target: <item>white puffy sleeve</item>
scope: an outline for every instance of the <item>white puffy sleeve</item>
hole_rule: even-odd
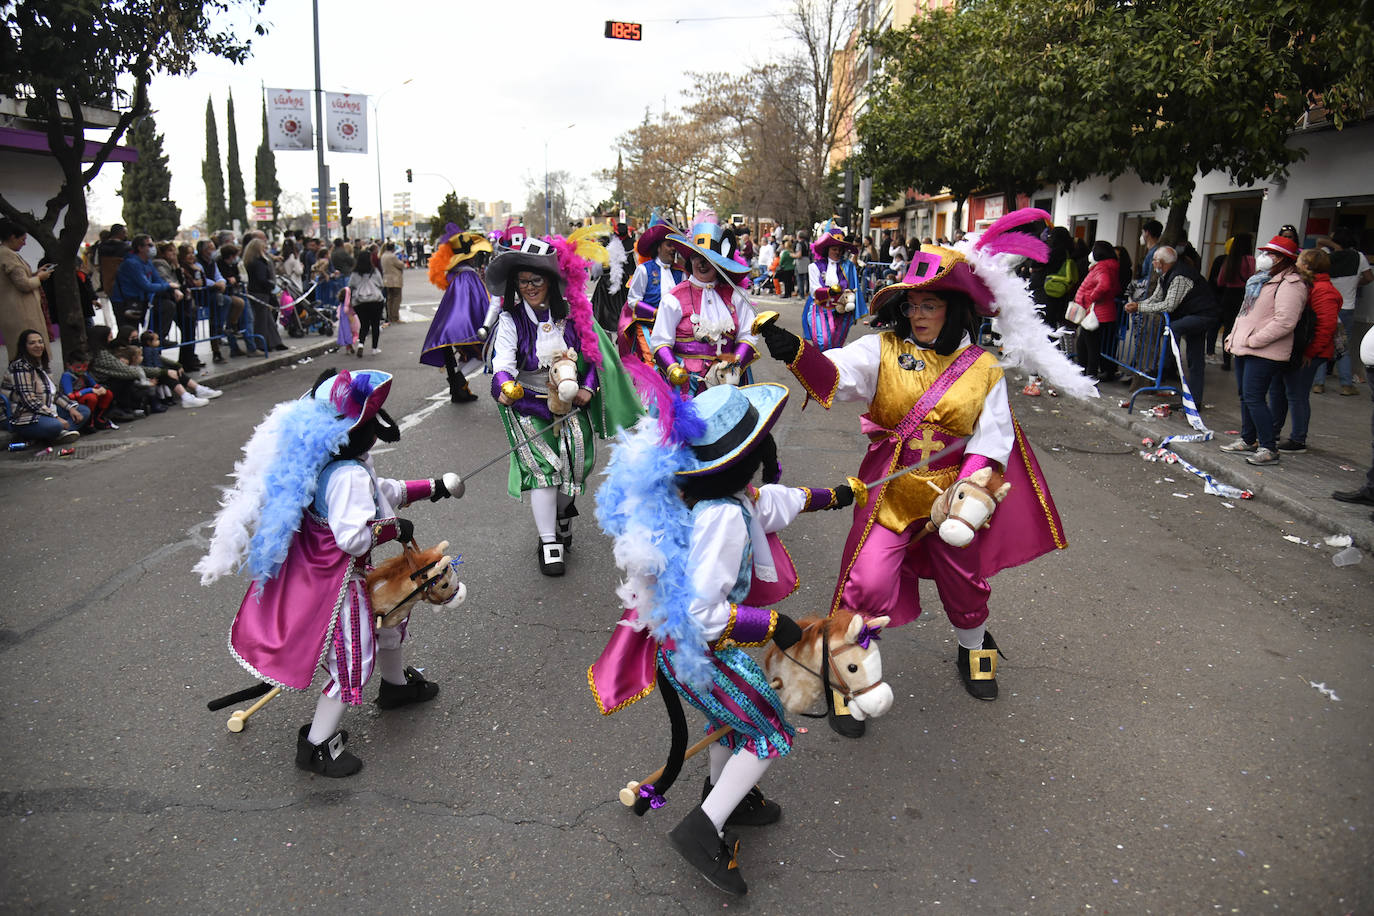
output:
[[[689,609],[702,625],[706,639],[712,643],[719,638],[730,621],[731,609],[728,597],[738,578],[749,533],[739,506],[731,503],[711,504],[695,514],[688,561],[695,594]]]
[[[781,530],[792,522],[805,506],[807,497],[806,492],[799,488],[767,483],[759,488],[753,501],[755,517],[760,523],[765,533],[773,533]]]
[[[372,477],[362,465],[350,463],[329,475],[325,496],[329,526],[339,548],[353,556],[362,556],[371,549],[373,541],[371,523],[377,516],[377,507],[374,495]]]
[[[1014,431],[1005,378],[998,380],[988,393],[981,412],[965,449],[966,454],[978,454],[994,460],[1005,467],[1014,445]]]
[[[657,351],[660,347],[673,345],[676,339],[677,326],[682,316],[682,310],[681,305],[674,295],[668,292],[664,292],[661,297],[650,338],[650,346],[652,351]]]
[[[875,393],[881,354],[881,335],[871,333],[842,347],[824,351],[824,356],[834,364],[838,371],[838,385],[834,396],[840,400],[851,400],[870,401]]]
[[[516,353],[518,338],[514,320],[508,312],[502,312],[497,321],[495,341],[493,345],[492,364],[493,372],[505,371],[514,376],[519,372]]]

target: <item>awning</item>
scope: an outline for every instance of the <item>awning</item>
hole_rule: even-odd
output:
[[[51,155],[47,134],[43,132],[10,127],[0,127],[0,149],[4,149],[28,153]],[[138,152],[135,148],[126,146],[116,146],[111,153],[109,161],[129,163],[139,160]],[[93,161],[103,144],[88,140],[84,142],[83,161]]]

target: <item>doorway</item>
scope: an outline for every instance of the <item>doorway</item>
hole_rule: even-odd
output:
[[[1204,220],[1205,234],[1198,246],[1202,259],[1203,270],[1206,274],[1214,260],[1224,254],[1227,240],[1242,233],[1247,233],[1256,244],[1260,240],[1256,238],[1263,201],[1263,192],[1241,192],[1233,194],[1208,196]]]

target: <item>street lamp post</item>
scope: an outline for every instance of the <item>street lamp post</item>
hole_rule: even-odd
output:
[[[570,123],[564,127],[558,129],[547,136],[544,143],[545,185],[545,208],[546,212],[545,235],[554,235],[551,226],[551,203],[549,183],[548,152],[551,139],[556,134],[575,127],[575,123]]]
[[[413,82],[413,78],[409,78],[401,83],[383,92],[373,100],[373,104],[376,158],[378,197],[379,208],[378,217],[379,222],[378,227],[379,235],[384,242],[387,236],[384,218],[383,195],[381,172],[381,147],[380,105],[383,98],[388,94]]]

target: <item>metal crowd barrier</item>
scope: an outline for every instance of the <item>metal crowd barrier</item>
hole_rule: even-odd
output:
[[[1103,342],[1102,357],[1147,382],[1133,391],[1126,408],[1133,411],[1135,398],[1143,393],[1180,394],[1178,386],[1164,384],[1163,379],[1170,350],[1166,341],[1165,329],[1171,325],[1167,313],[1142,314],[1137,312],[1125,316],[1118,324],[1118,331],[1114,338]]]
[[[870,301],[875,293],[889,283],[886,277],[887,272],[891,270],[891,262],[868,262],[863,265],[861,273],[861,281],[863,285],[866,302]]]
[[[228,294],[215,295],[213,288],[203,287],[189,290],[196,310],[193,338],[186,340],[181,340],[182,331],[178,315],[171,321],[171,329],[175,330],[178,339],[174,342],[164,338],[161,350],[177,349],[184,345],[192,346],[202,343],[208,343],[218,340],[227,342],[233,330],[225,328],[228,309]],[[268,354],[265,339],[261,334],[244,332],[245,344],[249,338],[254,339],[263,357],[267,358]],[[148,309],[146,321],[150,322],[155,320],[156,305]],[[245,312],[252,304],[245,302]]]

